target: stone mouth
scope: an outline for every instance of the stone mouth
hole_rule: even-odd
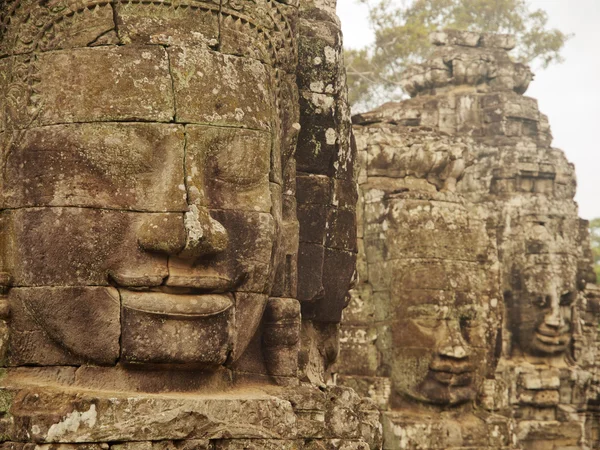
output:
[[[473,381],[473,371],[464,372],[458,373],[447,371],[430,370],[429,374],[431,378],[441,384],[445,385],[449,387],[463,387],[471,385]]]
[[[429,375],[432,379],[439,383],[450,387],[455,386],[467,386],[473,383],[474,366],[470,361],[466,360],[455,361],[444,359],[435,359],[430,363]]]
[[[541,344],[545,347],[554,347],[557,349],[561,349],[567,346],[570,340],[570,333],[556,333],[550,334],[547,332],[541,332],[538,330],[535,334],[535,340],[537,344]]]
[[[183,288],[179,293],[174,293],[169,289],[165,292],[158,290],[152,290],[142,291],[136,290],[120,289],[123,308],[147,314],[181,318],[198,318],[215,316],[225,312],[234,306],[233,293],[194,293],[193,288]]]

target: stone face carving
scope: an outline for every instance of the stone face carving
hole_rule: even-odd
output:
[[[208,2],[146,5],[140,2],[56,2],[38,6],[24,1],[5,11],[11,18],[3,39],[6,67],[3,191],[4,224],[7,231],[6,267],[14,286],[8,293],[15,325],[8,352],[9,365],[42,364],[116,363],[217,366],[238,360],[259,326],[281,259],[282,230],[294,215],[283,211],[284,175],[294,169],[290,135],[297,134],[298,108],[283,118],[280,104],[294,100],[295,88],[289,85],[295,57],[295,40],[290,24],[295,8],[264,1],[262,8],[243,2],[225,6],[219,17],[218,5]],[[258,54],[238,54],[231,49],[234,33],[257,26],[245,39],[251,39]],[[201,24],[194,33],[176,25],[186,21],[185,9]],[[81,340],[83,322],[89,333],[103,339]],[[226,32],[216,36],[220,19]],[[293,285],[281,295],[293,297]],[[110,40],[99,45],[93,37]]]
[[[514,284],[521,288],[506,292],[508,316],[514,335],[514,343],[523,353],[542,356],[561,354],[569,351],[574,327],[572,310],[578,295],[577,278],[577,256],[573,250],[577,249],[577,236],[569,236],[573,230],[577,231],[577,223],[572,220],[552,220],[548,222],[526,223],[528,234],[524,236],[525,252],[520,262],[520,269]]]
[[[345,316],[338,372],[338,381],[374,399],[383,411],[384,448],[456,448],[470,446],[481,448],[506,448],[510,441],[509,421],[503,417],[477,410],[476,400],[486,378],[493,376],[497,360],[502,299],[495,236],[476,212],[469,209],[462,195],[456,193],[456,185],[462,178],[466,167],[470,166],[469,149],[475,143],[468,137],[452,137],[421,127],[398,123],[395,118],[377,110],[381,117],[357,117],[354,129],[357,140],[360,169],[359,232],[359,282]]]
[[[449,448],[471,446],[479,448],[589,448],[597,443],[595,376],[597,361],[597,299],[590,272],[587,224],[576,216],[574,169],[561,151],[553,148],[547,118],[540,113],[534,99],[522,96],[533,76],[527,67],[512,62],[507,53],[514,45],[510,37],[464,32],[444,31],[431,36],[437,47],[430,60],[407,71],[403,85],[413,98],[353,117],[359,152],[361,199],[359,203],[359,284],[344,318],[338,380],[375,400],[383,412],[384,448]],[[462,367],[456,356],[465,354],[486,348],[481,378],[443,374],[450,382],[444,390],[434,383],[437,367]],[[475,321],[482,331],[469,335],[482,337],[469,344],[461,328],[459,299],[488,319]],[[428,339],[436,321],[423,322],[422,316],[429,318],[444,306],[446,336],[455,336],[452,345],[439,346],[444,333]],[[481,274],[465,269],[470,260],[478,263]],[[485,434],[492,422],[498,425],[499,433]],[[403,347],[415,347],[412,358],[406,358]],[[471,291],[460,283],[463,278],[473,281]],[[406,281],[419,269],[421,273],[410,286]],[[442,298],[444,277],[452,282]],[[469,405],[473,405],[478,421],[469,417]],[[416,201],[414,191],[429,191]],[[493,442],[482,437],[493,434],[500,438]],[[431,257],[428,270],[418,266]],[[445,411],[435,412],[438,404],[447,406]],[[439,268],[452,262],[451,271]],[[484,359],[474,358],[473,368]],[[398,219],[390,220],[393,211]]]
[[[380,428],[377,409],[346,388],[317,388],[337,354],[337,330],[355,268],[355,179],[339,26],[334,2],[283,0],[49,0],[13,0],[0,3],[0,168],[0,353],[2,364],[0,434],[3,448],[27,448],[34,443],[69,448],[324,448],[365,449],[378,446]],[[311,218],[297,212],[310,196],[317,196],[329,231],[318,240],[306,240]],[[307,247],[321,261],[311,267],[297,261]],[[249,380],[261,387],[239,390]],[[324,189],[315,193],[312,180]]]

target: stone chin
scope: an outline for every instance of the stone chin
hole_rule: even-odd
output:
[[[212,293],[193,292],[173,293],[171,289],[144,291],[140,292],[127,289],[121,289],[122,308],[121,313],[121,361],[127,364],[185,368],[210,370],[237,360],[245,350],[257,329],[268,299],[267,294],[254,294],[230,292]]]
[[[121,325],[121,357],[124,363],[217,366],[225,363],[233,345],[234,315],[234,299],[232,293],[210,294],[175,294],[158,291],[147,291],[139,292],[120,288],[122,302]]]

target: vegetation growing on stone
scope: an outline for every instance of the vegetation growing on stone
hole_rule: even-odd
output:
[[[433,51],[428,39],[429,34],[437,29],[449,28],[468,31],[510,34],[516,36],[516,48],[513,54],[516,61],[544,68],[553,63],[562,62],[561,51],[570,36],[559,30],[549,27],[547,13],[540,9],[533,9],[528,0],[416,0],[409,2],[400,2],[396,0],[355,0],[368,6],[370,23],[375,33],[375,42],[360,49],[348,49],[345,54],[348,77],[350,102],[354,109],[368,110],[387,101],[400,98],[402,94],[400,80],[402,72],[412,64],[421,62]]]

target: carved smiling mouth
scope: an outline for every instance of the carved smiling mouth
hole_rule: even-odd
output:
[[[194,295],[172,294],[150,291],[142,292],[138,291],[122,290],[121,293],[123,307],[127,309],[149,314],[183,318],[195,318],[215,316],[224,312],[234,306],[233,294],[208,294]]]
[[[539,347],[543,350],[549,352],[559,352],[565,349],[568,345],[571,338],[569,326],[563,326],[559,328],[553,328],[549,327],[545,324],[542,324],[537,327],[534,334],[533,345]]]
[[[550,348],[556,351],[560,350],[566,347],[570,340],[570,333],[553,333],[543,332],[540,330],[535,331],[535,340],[537,344],[542,346],[546,348]]]
[[[197,318],[214,316],[225,312],[234,305],[232,292],[236,285],[230,278],[216,274],[204,275],[200,276],[186,275],[169,276],[158,285],[142,285],[140,281],[148,282],[147,278],[142,280],[138,277],[118,276],[113,278],[117,283],[117,287],[121,295],[122,305],[127,310],[156,315],[168,316],[175,318]]]
[[[462,387],[472,385],[473,379],[474,367],[469,361],[454,361],[434,359],[430,365],[428,376],[430,377],[439,383],[451,387]]]

